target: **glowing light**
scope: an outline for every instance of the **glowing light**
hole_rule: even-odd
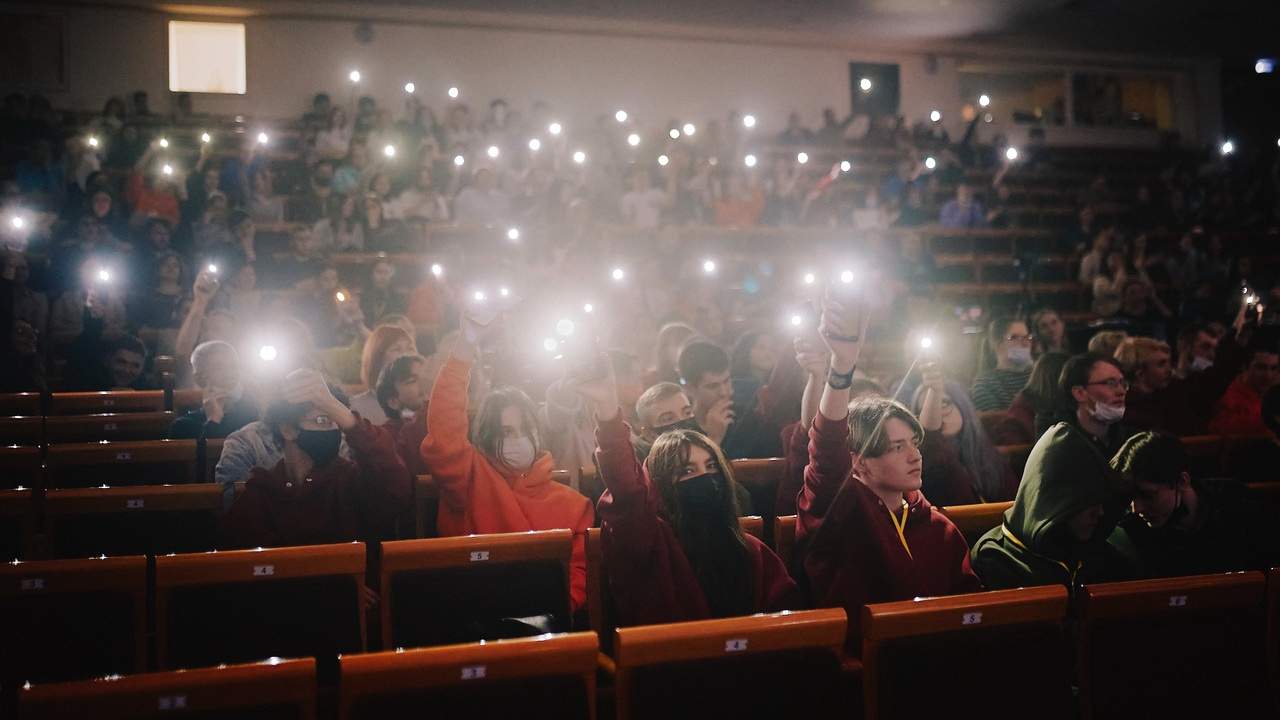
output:
[[[1273,72],[1275,63],[1274,59],[1258,59],[1255,64],[1254,68],[1256,74],[1267,74]]]
[[[347,298],[345,294],[341,291],[335,292],[335,299],[339,302],[345,302]]]
[[[845,160],[840,163],[840,170],[843,172],[849,172],[851,169],[851,165],[850,161]]]
[[[672,139],[680,139],[680,131],[676,128],[672,128],[669,132],[669,137]]]
[[[555,351],[558,345],[556,340],[552,338],[548,338],[543,341],[543,346],[546,351],[551,352]]]
[[[173,175],[173,170],[172,165],[166,164],[162,168],[162,172],[166,175]]]
[[[804,283],[809,284],[813,284],[816,280],[816,276],[812,273],[806,273],[803,279]]]
[[[499,156],[500,152],[499,148],[496,146],[490,146],[487,150],[488,157],[492,158],[496,158]]]
[[[463,155],[457,155],[454,159],[454,164],[457,166],[463,166],[465,163],[465,159]]]
[[[528,146],[531,151],[537,151],[541,148],[541,144],[540,139],[534,138],[529,141]]]
[[[756,123],[756,118],[752,115],[747,115],[743,117],[743,124],[746,128],[750,128],[754,127]]]
[[[659,156],[658,160],[659,166],[665,166],[669,163],[669,158],[665,154]]]
[[[757,163],[757,158],[753,155],[747,155],[744,159],[744,164],[748,167],[754,167]]]
[[[100,144],[97,138],[92,136],[88,138],[88,145],[92,147],[96,147]]]
[[[416,87],[413,82],[409,82],[405,84],[404,89],[406,93],[411,94],[415,93]]]
[[[630,146],[635,147],[640,143],[641,139],[638,134],[633,133],[628,136],[627,141]]]
[[[102,282],[108,282],[110,279],[110,273],[106,269],[98,271],[98,280]]]
[[[511,294],[508,288],[503,287],[499,291],[500,296],[507,297]]]
[[[927,157],[924,164],[926,168],[931,170],[936,168],[937,163],[934,157]]]
[[[703,263],[703,268],[704,272],[709,273],[713,273],[716,269],[716,264],[713,260],[708,260]]]
[[[394,157],[396,153],[396,148],[392,145],[386,145],[384,148],[384,154],[388,157]]]
[[[25,226],[25,221],[20,217],[14,217],[11,222],[13,227],[17,230]]]
[[[983,93],[979,98],[978,102],[981,107],[985,107],[989,106],[991,101],[989,96]]]
[[[473,295],[473,299],[478,302],[484,301],[486,297],[484,293],[480,291],[476,291]]]
[[[993,122],[993,115],[990,113],[986,113],[983,117],[984,123],[989,123]]]
[[[932,347],[933,343],[932,338],[925,337],[920,340],[920,345],[922,349],[928,349]]]
[[[430,270],[433,276],[440,277],[443,273],[443,267],[439,263],[431,264]]]
[[[450,87],[448,90],[448,96],[455,99],[459,97],[459,89],[456,87]]]
[[[617,122],[622,123],[626,121],[628,117],[628,113],[624,110],[618,110],[615,114],[615,118]]]
[[[554,122],[549,125],[548,129],[551,135],[560,135],[562,131],[562,126],[559,122]]]
[[[159,141],[159,146],[162,148],[166,148],[170,145],[169,144],[168,140],[165,138],[161,138]]]
[[[212,274],[216,274],[219,270],[215,264],[209,264],[207,267],[207,271]]]
[[[859,85],[862,91],[867,92],[871,90],[872,86],[872,81],[868,78],[861,78]]]
[[[573,159],[575,163],[581,164],[585,162],[586,158],[586,154],[582,151],[576,151],[573,155]]]
[[[556,333],[562,336],[568,336],[572,334],[575,328],[574,323],[568,319],[561,319],[555,326]]]
[[[690,123],[686,123],[682,128],[685,135],[695,135],[696,129],[694,125]]]
[[[1011,161],[1018,159],[1018,149],[1011,147],[1007,149],[1005,154],[1007,159]]]
[[[211,135],[207,132],[201,134],[201,141],[204,143],[209,143],[211,140]]]
[[[589,313],[593,312],[593,305],[590,303],[586,303],[583,307],[584,312]]]
[[[360,81],[361,77],[361,73],[357,70],[352,70],[349,74],[349,78],[351,82],[356,83]]]
[[[851,270],[847,270],[842,272],[840,276],[840,280],[845,283],[852,283],[854,278],[854,274]]]
[[[1228,155],[1234,153],[1234,145],[1232,141],[1227,141],[1222,144],[1221,149],[1221,153],[1224,155]]]
[[[518,240],[520,236],[520,231],[516,228],[512,228],[507,231],[507,235],[508,239],[513,241]]]
[[[941,113],[937,110],[933,110],[930,114],[930,120],[935,123],[940,121],[941,117]]]
[[[797,156],[797,163],[804,164],[808,162],[809,158],[808,154],[804,152],[800,152]]]
[[[612,278],[617,281],[621,281],[625,275],[624,271],[620,268],[615,268],[611,274]]]
[[[261,360],[269,362],[276,359],[278,355],[277,349],[271,345],[263,345],[259,351],[259,356]]]
[[[799,315],[793,315],[790,319],[791,324],[794,326],[798,326],[802,324],[803,318]]]
[[[257,137],[258,142],[261,144],[267,144],[269,140],[268,134],[264,132],[260,132]]]

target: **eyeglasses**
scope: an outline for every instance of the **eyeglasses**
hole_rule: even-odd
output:
[[[948,399],[943,399],[940,404],[941,414],[945,416],[950,414],[955,408],[954,402]]]
[[[1030,342],[1034,339],[1034,335],[1028,334],[1026,335],[1008,335],[1003,339],[1009,342]]]
[[[1127,390],[1130,386],[1130,382],[1126,379],[1122,378],[1109,378],[1105,380],[1085,383],[1086,386],[1101,385],[1106,385],[1108,388],[1113,390],[1122,388]]]

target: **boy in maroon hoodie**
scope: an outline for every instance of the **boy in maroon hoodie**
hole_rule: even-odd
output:
[[[866,327],[866,311],[859,301],[847,309],[829,297],[824,299],[820,333],[832,353],[828,377],[810,433],[809,460],[798,504],[797,542],[804,550],[803,564],[817,607],[844,607],[850,619],[846,650],[861,655],[860,621],[864,604],[979,591],[982,584],[970,568],[967,545],[957,528],[930,505],[920,492],[922,457],[918,447],[924,434],[916,418],[901,404],[885,398],[866,398],[849,405],[850,388]]]

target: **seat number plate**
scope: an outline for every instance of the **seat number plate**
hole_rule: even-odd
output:
[[[748,639],[731,639],[725,641],[725,652],[734,652],[747,650],[748,645]]]
[[[971,612],[962,614],[962,625],[974,625],[981,624],[983,620],[983,612]]]
[[[1183,607],[1187,605],[1187,596],[1176,595],[1170,597],[1169,604],[1170,607]]]
[[[463,666],[461,669],[461,680],[483,679],[486,675],[486,666],[482,665],[476,665],[474,666]]]
[[[475,562],[488,561],[490,557],[489,551],[474,551],[470,553],[470,561]]]
[[[39,590],[44,588],[44,583],[42,578],[25,578],[20,581],[20,590]]]
[[[183,695],[177,695],[173,696],[162,696],[158,698],[158,710],[167,710],[182,709],[187,707],[187,696]]]
[[[274,565],[253,566],[253,576],[274,576]]]

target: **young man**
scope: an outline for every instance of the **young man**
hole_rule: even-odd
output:
[[[190,358],[194,382],[203,392],[202,406],[174,420],[167,435],[171,439],[222,438],[258,419],[261,409],[256,398],[246,392],[241,380],[241,370],[237,353],[232,344],[218,340],[203,343],[195,348]]]
[[[1261,401],[1263,394],[1280,380],[1280,349],[1273,341],[1255,345],[1247,352],[1241,373],[1229,386],[1215,407],[1214,414],[1209,423],[1209,431],[1214,434],[1225,435],[1262,435],[1266,430],[1261,417]]]
[[[1091,353],[1070,358],[1063,368],[1059,381],[1064,398],[1070,407],[1068,413],[1054,419],[1065,422],[1079,430],[1098,447],[1104,457],[1111,457],[1134,431],[1121,423],[1126,411],[1126,397],[1129,385],[1118,364],[1112,357]]]
[[[1124,556],[1106,542],[1124,511],[1126,489],[1097,446],[1077,428],[1062,422],[1049,429],[1032,448],[1013,507],[1006,512],[1002,525],[987,532],[972,549],[973,568],[988,590],[1056,584],[1063,584],[1072,591],[1086,583],[1132,579],[1136,573]]]
[[[755,408],[735,407],[729,356],[720,347],[705,341],[695,341],[685,346],[678,361],[678,367],[686,393],[690,396],[698,427],[732,459],[774,457],[780,454],[779,428],[771,427]]]
[[[1194,415],[1185,403],[1185,396],[1170,392],[1172,369],[1169,344],[1150,338],[1136,337],[1125,339],[1116,350],[1115,357],[1130,385],[1126,398],[1123,422],[1132,428],[1155,430],[1186,436],[1204,434],[1204,420]]]
[[[1120,521],[1120,531],[1111,542],[1141,565],[1147,577],[1179,576],[1266,569],[1280,563],[1280,524],[1275,521],[1274,510],[1259,501],[1247,486],[1228,478],[1203,479],[1190,477],[1190,460],[1181,442],[1175,437],[1146,431],[1128,440],[1111,463],[1133,490],[1132,512]]]
[[[849,406],[850,391],[866,327],[866,315],[862,307],[843,307],[829,298],[824,301],[820,330],[831,355],[827,378],[810,432],[809,461],[798,503],[797,543],[804,548],[803,566],[818,607],[844,607],[850,620],[845,649],[858,655],[861,650],[860,620],[864,604],[982,590],[981,584],[969,565],[968,546],[955,526],[932,507],[920,492],[922,460],[918,445],[924,434],[916,418],[902,404],[883,398],[866,398]]]
[[[1261,420],[1267,431],[1266,437],[1258,440],[1231,455],[1229,472],[1229,476],[1244,483],[1273,482],[1280,478],[1280,407],[1280,385],[1274,385],[1263,394],[1261,405]]]

